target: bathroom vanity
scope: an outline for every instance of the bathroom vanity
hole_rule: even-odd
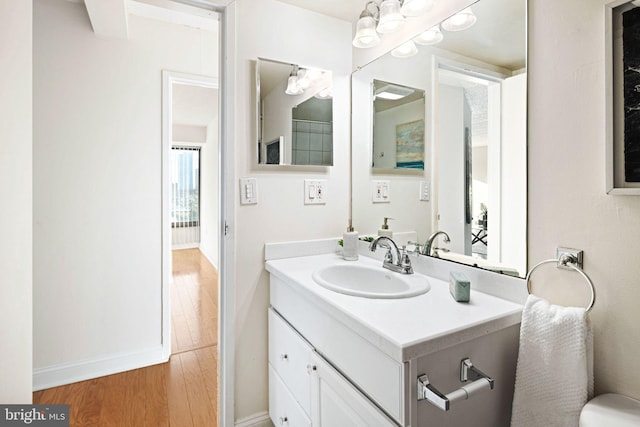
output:
[[[471,268],[424,257],[412,259],[416,275],[425,275],[431,288],[425,293],[407,298],[369,298],[343,294],[319,285],[312,277],[314,272],[329,266],[356,263],[364,267],[379,268],[382,261],[361,255],[359,261],[344,261],[337,252],[268,260],[265,267],[270,274],[269,343],[269,412],[274,425],[301,426],[454,426],[468,425],[494,427],[509,425],[522,305],[475,290],[478,280],[506,280],[490,272],[473,273],[471,300],[467,303],[456,303],[451,296],[441,263],[459,272]],[[418,377],[426,373],[432,386],[445,395],[465,385],[460,380],[461,360],[470,358],[475,366],[493,379],[495,388],[471,393],[468,400],[455,401],[446,412],[426,400],[418,401]],[[516,286],[522,286],[521,280],[513,279]]]

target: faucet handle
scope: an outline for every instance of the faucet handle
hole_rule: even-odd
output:
[[[387,245],[388,246],[384,246],[387,250],[387,252],[385,254],[384,261],[387,262],[391,263],[393,262],[393,258],[392,249],[391,247]]]
[[[400,265],[405,266],[410,265],[410,261],[407,250],[406,249],[406,245],[402,245],[404,246],[401,246],[401,254]]]
[[[419,242],[409,241],[408,240],[407,245],[411,245],[415,248],[411,250],[407,250],[407,253],[412,254],[418,254],[422,253],[422,249],[424,245],[420,244]]]
[[[399,262],[400,267],[402,267],[405,273],[411,274],[413,271],[411,264],[411,260],[410,259],[405,245],[404,244],[401,248],[401,256]]]

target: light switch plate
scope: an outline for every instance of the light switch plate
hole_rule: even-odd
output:
[[[326,204],[327,192],[327,180],[309,179],[304,179],[304,205],[312,204],[316,205],[321,204]]]
[[[429,201],[430,197],[430,189],[429,182],[427,181],[420,181],[419,200],[422,201]]]
[[[372,203],[390,203],[390,181],[386,180],[372,180]]]
[[[257,184],[257,180],[254,178],[240,178],[240,198],[241,205],[256,204],[258,203]]]

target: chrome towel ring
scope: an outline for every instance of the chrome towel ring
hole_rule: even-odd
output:
[[[582,269],[577,266],[577,259],[572,255],[566,254],[558,259],[550,259],[542,261],[533,266],[526,276],[527,292],[532,295],[530,278],[536,269],[541,266],[548,263],[554,263],[571,268],[580,274],[587,282],[591,289],[591,298],[590,302],[586,308],[586,313],[589,313],[592,309],[595,303],[595,287],[592,281]]]

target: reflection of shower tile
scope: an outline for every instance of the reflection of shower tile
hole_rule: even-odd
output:
[[[297,129],[295,129],[299,132],[309,132],[310,128],[309,123],[307,122],[297,122]]]
[[[322,150],[325,151],[331,152],[332,150],[332,137],[329,133],[329,135],[322,135]]]
[[[295,132],[292,132],[292,149],[294,149],[294,150],[298,148],[297,145],[298,143],[297,132],[293,131]]]
[[[313,151],[309,152],[309,164],[312,165],[322,165],[323,161],[323,153],[319,151]]]
[[[309,165],[309,151],[301,150],[296,150],[295,155],[295,164],[300,165]]]
[[[323,124],[321,123],[310,123],[310,127],[309,131],[312,133],[322,133],[323,128]]]
[[[297,149],[302,150],[309,150],[310,142],[309,134],[305,133],[297,132]]]
[[[325,165],[331,165],[333,164],[332,159],[332,152],[323,152],[323,160],[322,164]]]
[[[312,150],[319,151],[323,151],[323,135],[319,133],[311,133],[309,136],[309,149]]]
[[[323,130],[322,133],[331,135],[330,134],[332,133],[332,124],[330,123],[324,123],[322,126]]]

